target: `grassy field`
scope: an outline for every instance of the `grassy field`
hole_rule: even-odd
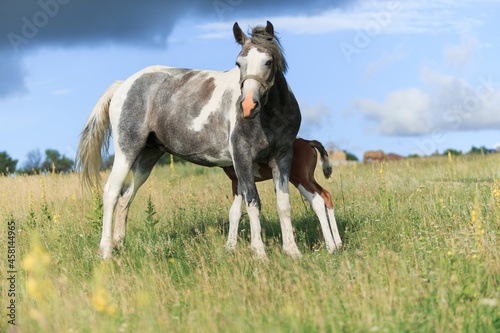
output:
[[[81,191],[78,175],[17,176],[0,178],[0,199],[2,259],[2,315],[0,331],[19,332],[500,332],[500,158],[500,154],[474,157],[419,159],[383,164],[336,167],[330,180],[325,180],[318,171],[317,178],[333,195],[337,218],[345,247],[333,255],[326,253],[316,215],[292,187],[293,222],[298,245],[304,255],[302,259],[294,260],[282,254],[279,223],[271,183],[259,184],[263,208],[261,219],[269,261],[255,260],[249,248],[249,223],[244,214],[237,251],[228,252],[224,249],[231,198],[230,183],[219,169],[202,168],[191,165],[157,168],[138,194],[131,208],[126,246],[109,261],[103,262],[96,256],[101,227],[101,200],[99,194]],[[15,297],[9,297],[8,224],[15,225],[16,280]],[[15,299],[15,327],[8,323],[9,301]]]

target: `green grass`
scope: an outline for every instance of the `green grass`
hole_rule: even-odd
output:
[[[282,254],[279,223],[273,189],[270,183],[258,184],[263,206],[261,220],[268,261],[255,260],[250,249],[249,223],[245,214],[240,225],[238,248],[233,253],[224,250],[231,199],[230,183],[221,170],[179,164],[173,173],[168,167],[155,169],[150,179],[139,192],[131,208],[125,249],[115,253],[112,261],[102,262],[97,255],[100,233],[101,203],[99,195],[81,191],[77,175],[0,177],[0,211],[4,227],[0,231],[0,243],[7,244],[7,222],[14,219],[16,225],[17,284],[16,291],[16,321],[18,332],[494,332],[500,331],[500,264],[499,260],[500,210],[500,154],[474,157],[419,159],[383,164],[336,167],[330,180],[325,180],[318,171],[317,178],[332,193],[338,221],[345,247],[333,255],[326,252],[316,216],[296,190],[292,189],[293,222],[298,245],[305,257],[295,260]],[[7,281],[2,278],[2,307],[5,313],[9,298]],[[8,272],[6,244],[0,266],[2,276]],[[2,314],[0,332],[9,329],[8,318]]]

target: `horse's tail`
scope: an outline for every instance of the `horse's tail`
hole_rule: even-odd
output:
[[[313,148],[315,148],[320,154],[320,158],[322,166],[324,177],[329,178],[331,176],[332,172],[332,164],[328,156],[328,154],[326,150],[322,144],[318,141],[314,140],[310,140],[312,141],[309,141],[309,145]]]
[[[106,152],[109,146],[109,139],[111,132],[109,114],[109,108],[111,100],[118,88],[122,85],[123,81],[116,81],[102,95],[94,107],[82,131],[76,157],[76,168],[82,170],[82,178],[83,184],[89,188],[96,186],[100,188],[101,184],[101,179],[99,173],[102,163],[102,152]]]

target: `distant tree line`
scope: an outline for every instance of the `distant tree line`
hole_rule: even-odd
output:
[[[23,166],[18,167],[18,160],[13,159],[8,153],[4,151],[0,152],[0,174],[10,174],[14,173],[33,174],[45,172],[54,172],[59,173],[70,172],[74,166],[74,161],[59,152],[59,151],[52,149],[45,150],[45,155],[43,158],[39,149],[30,151],[27,155],[27,159]]]
[[[448,156],[448,154],[452,155],[453,156],[458,156],[466,154],[467,155],[472,155],[481,154],[483,155],[492,153],[496,153],[497,149],[487,148],[483,145],[484,146],[478,147],[472,146],[470,150],[468,152],[464,153],[460,150],[450,148],[445,150],[441,154],[437,152],[432,155],[433,156]],[[412,154],[407,157],[410,158],[416,158],[421,157],[420,155],[416,154]]]
[[[65,156],[55,149],[46,149],[44,157],[38,148],[29,152],[27,155],[25,163],[20,167],[18,165],[18,160],[14,159],[5,151],[0,151],[0,175],[7,175],[15,173],[24,174],[37,174],[47,172],[64,173],[71,172],[75,166],[74,160]],[[111,169],[114,159],[114,155],[110,155],[104,158],[102,169]],[[171,156],[167,152],[157,163],[161,165],[169,164],[171,161]],[[175,163],[185,163],[185,161],[178,157],[174,156],[172,161]]]
[[[482,154],[482,155],[496,152],[496,150],[487,148],[484,146],[478,147],[472,146],[469,152],[465,153],[468,154]],[[463,155],[463,152],[459,150],[453,149],[447,149],[443,152],[442,156],[446,156],[449,154],[455,156]]]

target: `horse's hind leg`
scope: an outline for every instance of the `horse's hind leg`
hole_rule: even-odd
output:
[[[335,242],[331,232],[326,211],[325,203],[323,199],[319,194],[318,189],[313,187],[314,186],[310,183],[306,184],[307,188],[301,184],[297,187],[300,192],[309,202],[312,208],[318,217],[325,242],[328,252],[332,253],[335,248]]]
[[[112,245],[112,221],[113,215],[118,198],[126,181],[126,179],[130,171],[130,166],[122,152],[118,150],[114,152],[116,154],[111,173],[104,188],[103,197],[103,224],[102,235],[100,243],[100,252],[103,259],[107,259],[111,257]]]
[[[133,178],[130,184],[125,188],[123,190],[118,200],[117,214],[115,224],[113,236],[113,246],[116,248],[120,248],[123,244],[126,234],[126,227],[129,208],[138,190],[141,186],[148,178],[154,166],[158,160],[165,152],[155,148],[146,148],[141,152],[132,166]]]
[[[342,245],[342,242],[339,233],[337,223],[335,217],[333,204],[331,194],[323,188],[318,184],[317,185],[321,190],[320,194],[324,201],[324,204],[326,208],[328,215],[329,222],[331,230],[331,234],[333,235],[334,248],[333,246],[329,252],[333,252],[335,249],[339,249]]]

